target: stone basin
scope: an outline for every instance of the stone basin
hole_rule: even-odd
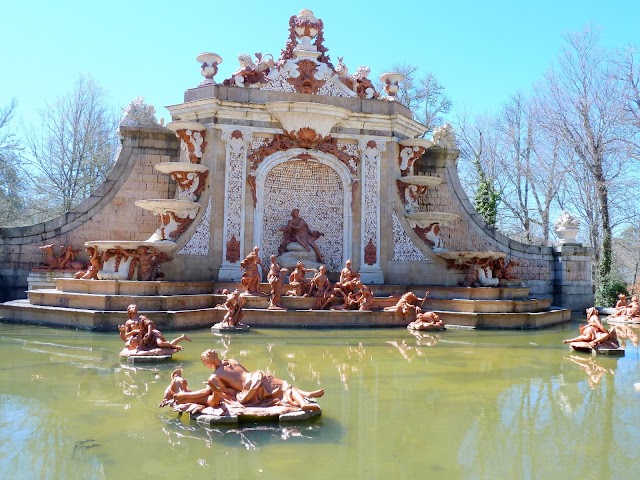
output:
[[[155,165],[155,169],[161,172],[166,174],[170,174],[174,172],[205,172],[209,170],[206,166],[199,164],[188,162],[163,162]]]
[[[435,223],[445,226],[448,223],[456,220],[460,217],[457,214],[445,212],[416,212],[412,213],[406,213],[405,216],[413,229],[416,225],[421,228],[426,228]]]
[[[135,205],[144,209],[152,211],[157,214],[160,215],[170,212],[180,215],[195,215],[200,208],[200,204],[188,200],[170,199],[151,199],[147,200],[136,200]]]
[[[153,247],[163,253],[172,254],[177,246],[175,242],[169,241],[158,241],[154,242],[150,241],[120,241],[111,240],[107,241],[91,241],[85,242],[85,247],[96,247],[100,253],[119,247],[125,249],[136,249],[141,246]]]
[[[426,175],[411,175],[409,176],[400,177],[398,180],[406,184],[421,186],[432,187],[438,186],[444,182],[444,180],[438,177]]]

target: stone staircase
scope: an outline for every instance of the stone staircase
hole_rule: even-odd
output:
[[[261,284],[262,296],[248,296],[243,321],[254,327],[297,327],[320,328],[367,327],[404,327],[413,319],[397,313],[382,311],[384,307],[395,305],[400,295],[410,290],[422,297],[428,289],[429,293],[423,309],[436,311],[447,325],[474,328],[492,328],[515,329],[542,328],[570,321],[570,310],[552,307],[550,299],[530,298],[527,287],[482,288],[435,286],[376,285],[372,287],[376,296],[375,311],[314,310],[315,298],[282,296],[282,304],[287,310],[267,310],[269,284]],[[214,308],[225,300],[225,296],[216,292],[238,288],[239,284],[228,282],[188,282],[96,280],[84,280],[57,278],[55,287],[28,290],[28,299],[8,302],[0,305],[0,316],[9,321],[53,325],[96,330],[114,330],[126,320],[126,309],[129,304],[136,303],[140,311],[154,320],[160,329],[176,330],[209,327],[222,320],[226,310]]]

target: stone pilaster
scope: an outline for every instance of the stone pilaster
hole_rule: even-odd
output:
[[[566,244],[553,247],[553,305],[570,309],[575,313],[584,313],[585,309],[594,306],[594,293],[591,279],[592,261],[592,249],[578,244]]]
[[[380,264],[380,168],[381,153],[386,150],[386,145],[383,141],[369,140],[360,140],[359,145],[362,167],[362,178],[361,241],[361,259],[360,272],[362,282],[366,284],[384,284],[384,274]]]
[[[237,281],[241,280],[242,272],[240,265],[240,260],[245,249],[244,240],[245,212],[244,208],[246,191],[246,158],[252,138],[252,133],[233,128],[222,129],[221,138],[225,142],[226,152],[225,183],[223,242],[223,254],[222,263],[218,276],[219,280]]]

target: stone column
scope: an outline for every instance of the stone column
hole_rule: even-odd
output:
[[[218,280],[239,281],[243,275],[240,266],[240,262],[245,248],[244,241],[246,180],[246,159],[249,147],[252,140],[252,133],[232,128],[224,128],[221,133],[221,138],[225,142],[226,150],[225,185],[223,240],[223,256],[222,263],[218,276]]]
[[[362,166],[362,181],[361,186],[362,190],[361,229],[361,259],[360,272],[362,282],[366,284],[384,284],[384,273],[380,266],[380,161],[382,152],[386,150],[386,145],[383,141],[369,140],[361,140],[359,144]]]
[[[553,247],[553,257],[554,261],[553,272],[553,305],[570,309],[575,313],[584,313],[585,309],[594,306],[594,293],[591,279],[592,257],[592,249],[578,244],[564,244]]]

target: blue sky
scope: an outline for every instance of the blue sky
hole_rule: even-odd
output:
[[[309,7],[325,24],[325,44],[335,65],[340,55],[353,74],[358,65],[369,65],[376,78],[395,63],[417,64],[423,72],[432,71],[444,85],[456,108],[478,113],[495,110],[513,93],[530,89],[560,52],[563,34],[580,31],[589,23],[601,26],[602,46],[621,47],[629,43],[640,44],[640,2],[628,0],[595,1],[591,0],[483,1],[439,1],[425,0],[393,2],[386,8],[379,2],[308,0],[302,2],[245,0],[239,1],[119,0],[98,2],[27,0],[3,3],[0,36],[0,108],[14,98],[18,101],[18,121],[32,122],[38,109],[70,90],[80,74],[89,74],[107,91],[110,101],[118,108],[125,107],[135,96],[142,96],[158,110],[158,118],[170,119],[164,106],[181,103],[185,89],[196,87],[202,79],[195,57],[201,52],[212,51],[222,56],[223,62],[216,80],[221,81],[237,68],[237,55],[241,53],[269,52],[277,58],[287,39],[289,16]]]

